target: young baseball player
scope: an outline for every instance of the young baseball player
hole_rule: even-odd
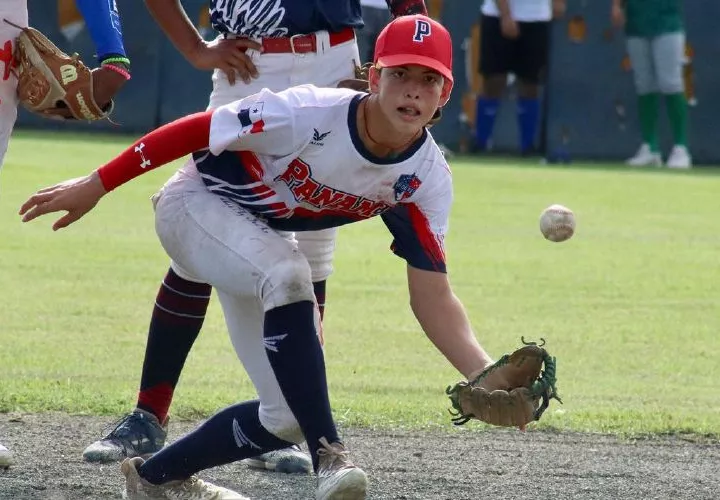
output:
[[[629,166],[662,166],[662,157],[660,153],[657,121],[661,97],[664,101],[672,131],[674,145],[667,159],[667,167],[684,169],[692,167],[692,159],[687,146],[687,105],[683,74],[683,66],[685,58],[685,33],[680,0],[613,0],[611,17],[615,26],[624,27],[627,38],[627,50],[632,66],[637,97],[642,143],[635,155],[627,160]]]
[[[266,89],[277,92],[295,85],[309,83],[322,87],[335,87],[340,80],[353,77],[355,65],[360,63],[354,30],[362,25],[360,0],[346,0],[322,3],[303,1],[278,1],[270,8],[266,3],[252,1],[226,2],[210,1],[210,21],[221,36],[212,43],[205,42],[187,17],[179,1],[145,0],[149,10],[179,51],[198,69],[214,69],[213,86],[208,109],[213,109]],[[164,445],[166,434],[166,419],[175,389],[188,354],[201,329],[210,300],[211,286],[181,273],[170,267],[158,292],[151,319],[139,391],[135,410],[124,417],[110,433],[87,447],[82,455],[89,461],[112,461],[156,452]],[[310,263],[315,296],[321,317],[324,311],[326,280],[331,274],[336,228],[302,232],[297,235],[299,249]],[[307,473],[311,468],[310,459],[295,446],[250,458],[246,462],[248,466],[278,471]],[[394,16],[426,12],[423,0],[389,0],[387,4]],[[250,316],[253,304],[237,304],[247,308]]]
[[[77,0],[77,5],[83,15],[96,48],[96,52],[100,67],[93,71],[95,99],[100,104],[108,103],[119,91],[129,78],[129,61],[124,48],[119,14],[115,2],[98,2],[91,0]],[[18,97],[17,92],[17,77],[13,71],[15,43],[21,27],[28,27],[28,15],[27,0],[1,0],[0,5],[0,168],[2,168],[9,141],[17,116]],[[12,461],[12,455],[6,447],[0,445],[0,468],[9,466]]]
[[[191,160],[167,182],[154,199],[157,233],[177,272],[216,287],[235,350],[256,387],[260,400],[247,401],[222,410],[197,429],[145,460],[139,457],[124,460],[122,467],[129,499],[170,497],[182,491],[194,498],[237,499],[241,495],[194,478],[195,472],[307,440],[318,479],[317,499],[365,499],[367,477],[350,460],[332,419],[322,351],[314,319],[314,299],[309,262],[298,250],[291,232],[335,227],[380,215],[393,237],[392,251],[406,261],[411,307],[430,340],[464,376],[471,378],[493,363],[476,340],[463,307],[448,285],[444,240],[452,198],[451,175],[447,163],[425,126],[438,108],[447,102],[453,84],[451,36],[440,24],[423,15],[403,16],[391,22],[379,36],[370,77],[371,93],[301,86],[277,93],[266,90],[219,108],[181,118],[142,137],[123,153],[88,176],[38,191],[20,209],[24,222],[55,211],[68,211],[52,226],[56,230],[77,221],[113,189],[143,173],[193,152]],[[483,379],[486,390],[518,386],[501,366]]]

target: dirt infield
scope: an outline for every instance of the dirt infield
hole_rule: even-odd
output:
[[[692,442],[676,438],[624,441],[608,436],[564,433],[499,431],[478,432],[465,430],[449,433],[392,433],[349,429],[344,434],[356,462],[365,469],[371,480],[369,499],[431,499],[435,500],[492,499],[658,499],[683,498],[697,500],[718,498],[720,489],[720,444],[711,441]],[[17,464],[7,471],[0,471],[0,499],[95,500],[121,498],[123,480],[117,464],[100,466],[83,463],[81,457],[82,448],[100,434],[108,423],[108,418],[74,417],[58,414],[15,417],[0,414],[0,441],[14,450]],[[239,463],[200,473],[201,477],[235,489],[254,499],[314,499],[314,480],[312,476],[296,476],[249,470]],[[194,422],[172,422],[170,440],[195,427]]]

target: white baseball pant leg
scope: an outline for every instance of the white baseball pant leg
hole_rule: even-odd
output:
[[[259,417],[262,424],[268,431],[287,441],[301,443],[304,437],[283,395],[268,359],[263,342],[263,311],[300,301],[313,301],[314,297],[309,265],[306,258],[299,252],[291,233],[280,233],[270,228],[263,222],[242,208],[208,191],[190,159],[188,163],[173,177],[154,198],[156,218],[156,230],[161,243],[173,262],[173,269],[185,278],[210,284],[216,289],[226,320],[232,343],[257,391],[260,402]]]
[[[17,79],[11,70],[15,42],[20,30],[4,21],[6,19],[21,27],[28,27],[28,19],[27,0],[0,0],[0,7],[0,169],[2,166],[9,142],[9,141],[17,116],[18,99],[17,94]]]
[[[663,94],[674,94],[684,92],[684,83],[682,70],[685,58],[685,36],[682,32],[661,35],[653,38],[631,37],[627,38],[627,48],[632,67],[636,92],[641,95],[659,92]]]

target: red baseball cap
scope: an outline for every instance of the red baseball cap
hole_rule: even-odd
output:
[[[375,64],[379,67],[389,67],[416,64],[430,68],[438,72],[451,83],[453,82],[452,69],[452,41],[449,32],[438,22],[424,15],[399,16],[389,23],[381,32],[376,42],[374,57]]]

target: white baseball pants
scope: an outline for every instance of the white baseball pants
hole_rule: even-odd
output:
[[[0,0],[0,168],[2,166],[10,138],[17,116],[17,107],[18,103],[17,92],[17,79],[10,70],[16,38],[21,30],[3,21],[6,19],[21,27],[28,27],[28,17],[27,0]]]
[[[673,94],[684,92],[683,67],[685,59],[685,33],[680,32],[661,35],[653,38],[629,37],[627,41],[627,48],[632,67],[636,92],[640,95],[652,93]]]
[[[309,263],[299,251],[293,233],[279,232],[268,227],[264,222],[237,205],[207,190],[193,162],[189,160],[187,164],[171,178],[154,198],[156,218],[156,230],[161,243],[173,262],[173,268],[183,278],[210,284],[215,288],[222,306],[232,343],[258,393],[260,403],[259,416],[264,428],[286,441],[300,443],[305,438],[285,400],[268,359],[263,342],[263,326],[264,312],[276,307],[300,301],[314,301]],[[316,315],[316,328],[319,327],[319,315]]]

